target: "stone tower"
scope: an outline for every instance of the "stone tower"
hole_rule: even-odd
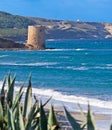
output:
[[[35,50],[38,49],[36,50],[41,49],[45,49],[45,36],[44,32],[45,34],[44,27],[42,26],[28,26],[28,39],[26,44],[25,44],[29,49],[33,49]]]

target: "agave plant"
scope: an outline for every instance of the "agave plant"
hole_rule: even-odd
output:
[[[16,77],[15,75],[13,79],[11,75],[12,74],[9,74],[7,80],[8,85],[7,92],[5,90],[6,78],[4,79],[3,84],[0,95],[0,130],[49,130],[58,130],[57,125],[58,127],[58,121],[57,123],[56,118],[54,115],[53,105],[51,108],[50,113],[48,119],[47,118],[46,113],[44,109],[44,106],[48,103],[51,98],[51,97],[43,104],[39,102],[36,98],[36,96],[34,96],[35,101],[33,105],[32,102],[32,87],[31,80],[31,76],[30,74],[28,86],[26,92],[24,103],[21,102],[22,97],[23,93],[24,85],[22,85],[19,91],[15,97],[14,94],[14,89]],[[57,127],[54,127],[55,126]]]
[[[0,130],[60,130],[61,128],[57,120],[53,105],[52,104],[50,110],[49,114],[46,114],[46,112],[44,108],[47,103],[51,100],[51,96],[43,105],[42,102],[37,99],[35,95],[34,97],[34,103],[32,103],[32,90],[31,75],[30,75],[28,83],[28,86],[26,91],[25,98],[24,102],[21,101],[23,93],[24,93],[24,83],[21,87],[15,97],[14,94],[14,89],[16,77],[15,75],[12,79],[12,77],[10,73],[7,78],[5,76],[3,83],[0,94]],[[85,128],[85,126],[87,130],[96,130],[95,121],[93,117],[93,115],[90,108],[90,105],[88,105],[88,111],[86,115],[83,112],[82,108],[78,105],[84,118],[84,122],[81,124],[76,119],[72,117],[71,113],[64,107],[65,116],[70,123],[72,127],[73,130],[84,130]],[[5,90],[6,80],[7,82],[7,90]],[[110,130],[112,130],[112,124],[110,127]]]

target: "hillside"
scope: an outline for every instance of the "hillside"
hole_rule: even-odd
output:
[[[26,40],[27,38],[27,26],[30,25],[44,25],[46,29],[46,38],[49,39],[90,39],[107,38],[112,38],[112,23],[105,23],[89,22],[73,21],[55,20],[40,18],[30,17],[26,17],[15,15],[10,14],[5,12],[0,12],[0,37],[10,38],[18,40]]]

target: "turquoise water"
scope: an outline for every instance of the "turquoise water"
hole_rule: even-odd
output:
[[[51,95],[58,95],[54,99],[61,101],[72,103],[73,102],[78,102],[83,104],[87,104],[89,100],[89,102],[94,106],[102,107],[107,108],[112,108],[112,40],[56,40],[52,41],[46,41],[46,46],[49,48],[56,48],[54,49],[48,49],[40,51],[0,51],[0,82],[6,74],[10,71],[12,74],[17,73],[17,86],[24,81],[26,82],[31,71],[32,73],[32,81],[34,90],[34,94],[35,93],[46,96]]]

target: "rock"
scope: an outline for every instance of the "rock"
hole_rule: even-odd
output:
[[[0,49],[25,49],[25,45],[23,44],[18,43],[11,40],[10,39],[0,38]]]

